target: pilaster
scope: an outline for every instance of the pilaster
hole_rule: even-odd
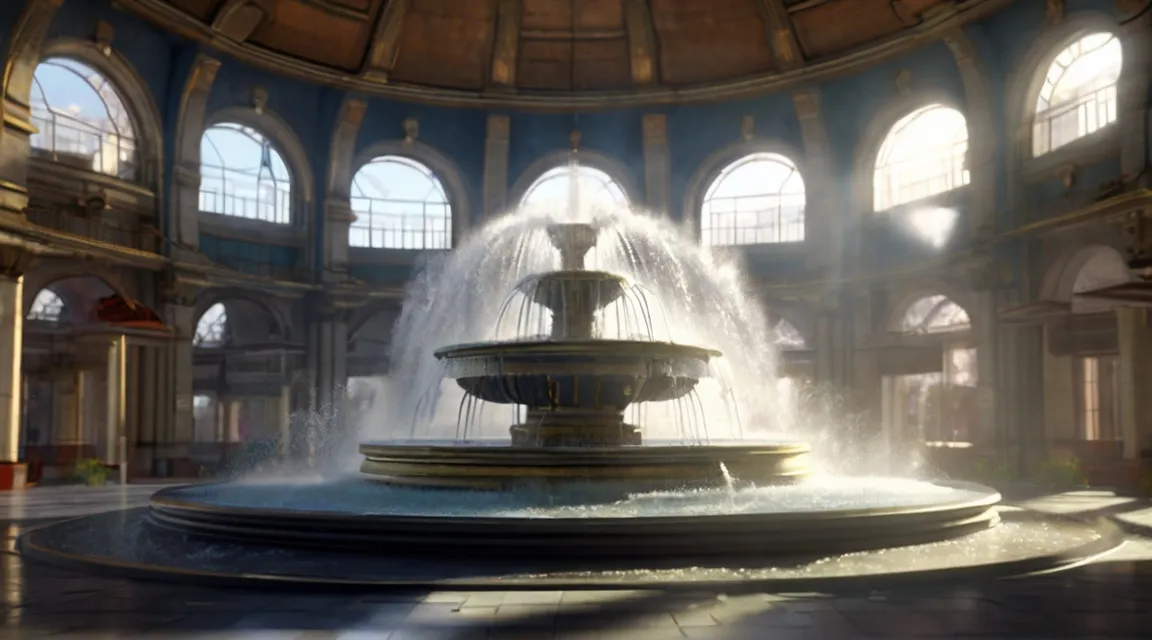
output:
[[[26,468],[20,461],[21,430],[23,307],[23,274],[28,262],[28,255],[15,247],[0,247],[0,490],[21,489],[26,483]]]
[[[822,104],[819,92],[814,89],[793,93],[794,107],[800,123],[805,158],[803,179],[808,186],[805,221],[805,232],[806,244],[811,248],[806,253],[810,261],[819,264],[840,264],[839,256],[842,239],[839,235],[845,225],[837,217],[842,213],[836,202],[836,190],[818,187],[822,185],[834,184],[834,158],[822,114]]]
[[[665,216],[670,215],[670,164],[669,143],[667,133],[667,117],[663,114],[644,114],[643,119],[643,148],[646,203],[649,208]]]
[[[1143,9],[1140,15],[1121,24],[1118,35],[1123,47],[1123,71],[1117,87],[1117,117],[1120,130],[1121,172],[1123,176],[1139,176],[1147,169],[1148,133],[1148,98],[1149,84],[1152,77],[1152,13]]]
[[[0,183],[0,215],[22,215],[28,203],[27,176],[31,146],[30,136],[37,131],[31,120],[30,95],[33,75],[40,58],[40,53],[45,36],[63,0],[28,0],[17,22],[12,29],[6,52],[6,67],[0,102]]]
[[[492,114],[488,116],[486,133],[483,182],[483,214],[486,219],[499,215],[508,207],[508,193],[509,181],[508,168],[510,149],[510,118],[505,115]]]
[[[1123,442],[1125,458],[1132,459],[1141,457],[1141,450],[1147,447],[1152,436],[1152,396],[1149,392],[1148,383],[1152,378],[1152,330],[1149,326],[1149,311],[1144,308],[1123,307],[1116,310],[1119,348],[1120,431]]]

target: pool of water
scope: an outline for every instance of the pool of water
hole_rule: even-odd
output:
[[[870,477],[816,477],[792,486],[716,488],[631,494],[616,488],[626,498],[603,502],[604,485],[525,486],[503,492],[397,487],[353,476],[337,478],[255,478],[226,483],[182,487],[161,492],[166,498],[218,507],[265,509],[357,515],[500,518],[622,518],[712,516],[744,514],[807,513],[862,509],[927,507],[979,500],[997,496],[993,490],[975,485],[952,485],[902,478]]]

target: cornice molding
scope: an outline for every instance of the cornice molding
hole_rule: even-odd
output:
[[[896,35],[829,59],[808,61],[804,67],[781,72],[683,88],[653,87],[626,92],[583,92],[578,94],[518,93],[507,89],[491,91],[468,91],[426,87],[355,75],[222,37],[208,25],[162,0],[117,0],[121,6],[140,17],[185,38],[205,44],[249,64],[299,79],[391,99],[449,106],[496,107],[516,107],[536,109],[596,109],[708,101],[748,97],[849,73],[881,62],[940,39],[949,32],[993,13],[1008,5],[1013,0],[968,0],[960,4],[952,4],[923,18],[920,23]]]

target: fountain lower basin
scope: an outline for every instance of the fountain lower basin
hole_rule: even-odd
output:
[[[153,497],[148,518],[152,526],[187,534],[268,544],[377,552],[418,554],[604,558],[609,557],[745,556],[835,554],[941,541],[969,535],[998,525],[999,493],[980,485],[858,478],[814,481],[791,486],[708,489],[639,494],[611,503],[600,503],[599,487],[574,483],[541,491],[485,492],[454,490],[433,491],[368,483],[350,478],[335,482],[278,484],[244,483],[209,484],[161,490]]]

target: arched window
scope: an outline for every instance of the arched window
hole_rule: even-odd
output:
[[[905,313],[900,326],[901,331],[908,334],[922,334],[943,333],[966,330],[970,327],[970,318],[965,310],[944,295],[934,295],[921,298],[912,304]]]
[[[441,182],[431,169],[419,162],[405,157],[390,155],[376,158],[359,169],[352,180],[351,206],[357,220],[351,224],[349,239],[350,246],[392,249],[433,250],[452,248],[452,212],[448,197]]]
[[[578,164],[571,164],[553,168],[542,174],[525,192],[521,200],[521,206],[550,206],[565,209],[570,208],[574,203],[577,208],[587,210],[611,210],[630,205],[627,196],[622,187],[610,176],[602,170]]]
[[[701,209],[701,242],[706,245],[743,245],[773,243],[802,242],[805,236],[805,187],[803,179],[793,162],[785,156],[772,153],[755,153],[740,159],[724,168],[707,190]]]
[[[204,133],[201,140],[201,170],[200,211],[283,224],[291,223],[291,175],[281,155],[267,137],[250,127],[234,123],[224,123],[211,126]]]
[[[62,318],[65,306],[61,297],[50,289],[46,288],[40,290],[34,299],[27,315],[28,320],[50,323],[58,323]]]
[[[793,350],[806,349],[807,345],[806,340],[797,328],[786,319],[781,319],[773,326],[774,341],[778,348],[786,350]]]
[[[1122,46],[1114,34],[1105,32],[1085,35],[1058,53],[1049,66],[1036,102],[1033,126],[1033,156],[1040,156],[1088,135],[1117,120],[1117,86],[1122,66]]]
[[[198,320],[193,340],[194,345],[200,347],[218,347],[225,344],[227,337],[227,328],[228,320],[226,308],[222,303],[215,303],[206,310]]]
[[[968,132],[965,117],[957,110],[940,105],[931,105],[917,110],[901,119],[891,128],[878,153],[874,173],[874,211],[881,211],[954,189],[969,183],[969,172],[966,167],[966,155],[968,147]]]
[[[90,67],[74,60],[56,57],[43,60],[35,69],[31,91],[31,120],[38,130],[31,138],[31,146],[60,163],[97,172],[126,180],[135,180],[138,175],[136,134],[129,114],[115,87],[102,75]]]

